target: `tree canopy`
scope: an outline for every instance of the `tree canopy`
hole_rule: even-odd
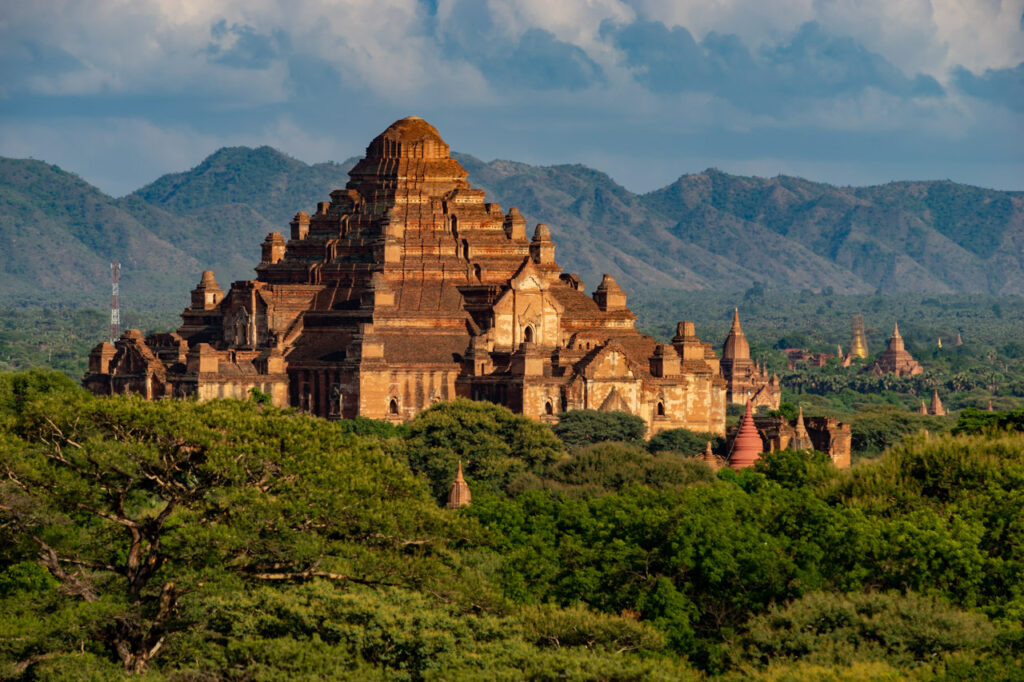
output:
[[[572,448],[607,441],[641,444],[647,428],[643,418],[622,411],[570,410],[560,414],[558,423],[554,428],[555,433],[567,447]]]
[[[368,420],[329,422],[253,401],[143,401],[134,397],[93,398],[55,375],[38,373],[0,376],[0,646],[0,677],[16,679],[108,679],[129,674],[148,679],[652,679],[767,679],[838,678],[1002,679],[1020,672],[1024,654],[1024,443],[1012,427],[967,429],[961,435],[914,436],[879,458],[840,472],[819,452],[768,453],[753,469],[712,471],[699,459],[609,440],[565,449],[549,428],[493,405],[463,401],[436,406],[401,428]],[[473,505],[453,512],[440,505],[461,457],[473,492]]]

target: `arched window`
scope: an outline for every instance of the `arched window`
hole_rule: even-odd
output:
[[[534,343],[534,331],[532,326],[527,326],[524,330],[524,341],[527,343]]]
[[[552,415],[553,413],[553,406],[551,401],[550,400],[545,403],[545,414],[548,415]]]
[[[457,236],[458,232],[458,221],[457,216],[453,215],[451,217],[451,228],[452,234]]]
[[[664,403],[659,401],[657,404],[657,416],[665,416],[665,410]]]
[[[399,415],[399,410],[398,403],[396,399],[392,399],[389,404],[389,414],[395,416]]]
[[[480,265],[476,264],[473,268],[476,279],[479,281],[482,279],[482,270]]]
[[[469,248],[468,241],[465,239],[461,240],[462,252],[462,257],[467,260],[469,260]]]

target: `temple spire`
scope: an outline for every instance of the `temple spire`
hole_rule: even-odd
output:
[[[905,349],[904,341],[899,332],[898,326],[898,322],[894,322],[894,327],[892,335],[888,341],[888,350],[892,352],[903,352]]]
[[[763,450],[763,443],[753,419],[752,410],[752,402],[748,399],[744,417],[733,441],[732,452],[729,459],[729,465],[732,469],[737,470],[751,466],[760,459],[760,455]]]
[[[799,407],[797,420],[795,426],[795,434],[790,444],[789,450],[806,450],[813,449],[813,444],[811,441],[805,425],[801,406]]]
[[[738,315],[738,308],[734,308],[734,315],[732,324],[730,330],[723,346],[723,353],[722,358],[728,360],[745,360],[750,358],[750,354],[749,343],[741,327]]]
[[[713,453],[711,441],[707,441],[705,449],[701,456],[705,463],[714,470],[720,469],[721,465],[719,458]]]
[[[469,505],[471,501],[471,496],[469,488],[463,476],[462,463],[459,459],[457,473],[448,496],[447,508],[454,509]]]

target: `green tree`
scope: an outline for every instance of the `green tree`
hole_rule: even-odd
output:
[[[695,432],[684,428],[662,430],[650,438],[647,449],[652,453],[667,451],[688,455],[696,455],[704,451],[707,442],[711,442],[713,451],[719,449],[724,441],[723,437],[708,433]]]
[[[557,482],[578,487],[578,493],[601,494],[621,490],[631,485],[646,485],[652,487],[675,487],[713,480],[713,472],[703,461],[671,454],[650,455],[640,447],[623,443],[610,441],[579,448],[573,451],[571,456],[557,463],[549,469],[547,476]]]
[[[984,615],[960,610],[934,597],[921,596],[912,592],[907,594],[889,593],[843,594],[811,593],[786,605],[775,607],[765,614],[752,619],[743,638],[743,655],[762,664],[788,660],[798,660],[827,665],[849,665],[858,661],[879,660],[899,665],[932,660],[944,654],[965,650],[979,650],[996,642],[997,630]]]
[[[408,436],[405,445],[409,466],[415,471],[426,475],[436,498],[444,499],[455,477],[458,461],[462,460],[466,477],[474,493],[485,490],[504,491],[526,474],[542,475],[547,467],[565,456],[563,446],[547,426],[492,403],[460,399],[455,401],[439,403],[424,411],[407,424]]]
[[[559,415],[559,422],[554,428],[554,432],[568,448],[579,447],[599,442],[609,441],[642,444],[646,429],[646,425],[642,418],[625,412],[617,411],[581,410],[570,410]]]
[[[807,485],[814,485],[833,478],[838,474],[828,455],[815,451],[800,451],[784,450],[763,454],[761,459],[755,464],[755,470],[764,474],[766,478],[788,488],[795,488]]]
[[[16,427],[20,435],[0,434],[0,529],[3,564],[21,572],[21,583],[42,584],[42,574],[26,573],[25,563],[36,558],[58,590],[36,591],[37,606],[44,606],[48,616],[41,622],[34,608],[14,610],[13,625],[26,633],[8,654],[24,661],[78,650],[116,658],[126,671],[144,672],[158,655],[179,646],[190,630],[204,623],[204,600],[247,583],[301,582],[316,578],[346,584],[400,584],[429,575],[414,568],[424,549],[443,540],[447,523],[420,483],[372,442],[349,437],[331,424],[245,401],[149,402],[138,399],[95,399],[81,395],[60,394],[26,405]]]

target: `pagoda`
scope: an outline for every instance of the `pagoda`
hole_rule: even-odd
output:
[[[436,403],[461,397],[494,402],[536,419],[554,423],[561,412],[573,409],[625,410],[644,419],[650,434],[670,428],[725,434],[726,383],[719,375],[719,360],[711,346],[697,338],[692,322],[680,322],[671,343],[661,343],[636,331],[625,293],[609,274],[589,296],[580,278],[557,265],[551,230],[542,223],[530,230],[516,207],[504,211],[473,186],[435,127],[415,116],[398,120],[371,141],[345,187],[334,190],[310,212],[298,211],[285,234],[272,231],[263,242],[256,279],[233,282],[225,292],[210,271],[203,274],[176,333],[143,336],[137,331],[93,349],[84,385],[97,394],[142,393],[148,397],[245,398],[253,388],[269,396],[273,403],[331,419],[360,416],[401,422]]]
[[[723,345],[721,362],[721,376],[725,379],[727,400],[732,403],[741,404],[751,401],[755,408],[763,406],[771,410],[778,410],[781,399],[781,387],[777,375],[768,376],[763,366],[759,366],[751,359],[749,343],[741,327],[737,309],[734,309],[733,322]]]
[[[899,332],[898,323],[894,323],[893,335],[889,338],[887,349],[880,354],[874,364],[866,370],[878,376],[889,373],[902,377],[912,376],[923,373],[923,369],[905,349],[904,341]]]
[[[448,495],[446,507],[450,509],[457,509],[461,507],[470,505],[471,501],[471,494],[468,485],[463,476],[461,459],[458,464],[457,474]]]
[[[868,349],[863,318],[862,314],[857,314],[852,317],[851,324],[851,341],[848,359],[866,359],[868,355]]]
[[[743,419],[733,440],[731,452],[729,456],[728,464],[732,469],[737,470],[751,466],[761,459],[761,454],[764,450],[764,445],[753,418],[752,409],[752,403],[748,401]]]

